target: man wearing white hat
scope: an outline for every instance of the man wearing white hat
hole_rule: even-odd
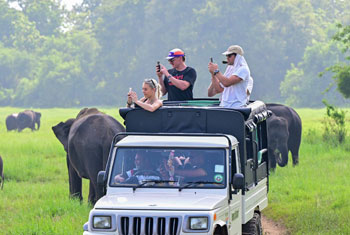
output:
[[[185,53],[181,49],[175,48],[168,53],[170,54],[166,58],[172,66],[173,68],[168,70],[162,65],[160,65],[160,70],[156,68],[157,75],[162,89],[162,94],[164,95],[168,93],[168,100],[171,101],[193,100],[193,88],[196,78],[196,71],[190,67],[185,64]]]
[[[247,91],[248,83],[250,75],[250,71],[247,63],[243,56],[244,53],[242,48],[237,45],[232,45],[222,54],[226,56],[227,60],[227,67],[225,73],[223,74],[218,70],[218,65],[211,62],[209,63],[208,68],[212,76],[211,79],[211,83],[208,89],[208,96],[211,97],[217,94],[221,93],[220,101],[220,106],[230,108],[244,107],[247,103]]]

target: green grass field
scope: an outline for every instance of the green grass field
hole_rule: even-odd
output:
[[[51,127],[69,118],[75,117],[80,109],[34,109],[42,113],[41,130],[33,132],[29,129],[25,129],[22,133],[6,132],[5,119],[8,114],[24,110],[19,108],[4,107],[0,109],[0,153],[4,161],[4,173],[6,178],[4,188],[0,193],[0,234],[83,234],[82,226],[87,220],[91,207],[87,204],[88,180],[83,180],[84,202],[69,199],[68,178],[65,153],[63,147],[53,134]],[[322,141],[322,121],[326,110],[299,109],[298,111],[303,121],[303,134],[300,152],[300,164],[293,168],[291,164],[283,168],[277,168],[275,172],[271,173],[270,181],[269,206],[263,213],[274,220],[282,222],[292,234],[350,234],[350,226],[348,222],[350,215],[350,204],[349,200],[350,192],[350,137],[348,133],[346,142],[339,147]],[[121,121],[117,108],[100,109]],[[347,121],[348,132],[350,121],[348,116]],[[350,109],[346,115],[350,116]]]
[[[281,221],[288,229],[293,234],[350,234],[350,226],[349,222],[350,212],[350,203],[349,199],[350,193],[350,138],[349,134],[350,118],[350,113],[347,109],[347,141],[338,147],[331,143],[323,142],[322,137],[323,128],[322,123],[325,113],[325,109],[298,109],[297,111],[301,117],[303,124],[303,129],[302,142],[299,154],[300,163],[297,167],[293,167],[290,163],[287,167],[281,168],[277,168],[275,172],[271,173],[270,182],[269,205],[264,214],[277,221]],[[291,163],[291,156],[288,161]]]

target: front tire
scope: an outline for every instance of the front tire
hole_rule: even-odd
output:
[[[214,232],[213,235],[228,235],[227,231],[227,227],[226,226],[222,227],[218,226],[220,227],[216,227]]]
[[[255,212],[253,218],[245,224],[242,227],[242,234],[249,235],[262,235],[263,233],[261,222],[261,217],[259,213],[257,212]]]

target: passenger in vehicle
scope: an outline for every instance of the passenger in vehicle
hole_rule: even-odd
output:
[[[136,177],[136,178],[139,183],[142,183],[143,181],[152,180],[161,180],[161,175],[159,171],[157,171],[156,167],[152,164],[151,159],[147,156],[145,152],[137,152],[134,161],[135,167],[129,170],[123,174],[119,174],[115,176],[114,181],[118,183],[123,183],[121,182],[130,183],[138,183],[133,181],[136,181],[131,179]]]
[[[206,168],[206,160],[202,153],[196,152],[189,157],[189,158],[185,160],[184,165],[181,169],[181,167],[175,167],[174,174],[176,176],[184,177],[184,178],[187,182],[198,181],[204,180],[208,174]],[[169,165],[165,165],[166,168],[169,172]]]
[[[174,101],[193,100],[193,90],[194,84],[196,80],[196,72],[193,68],[186,65],[185,62],[185,53],[180,49],[176,48],[171,50],[166,58],[173,68],[168,70],[161,64],[156,66],[156,71],[162,90],[162,95],[168,94],[168,101]]]
[[[159,99],[161,95],[161,88],[158,82],[154,79],[150,78],[151,79],[145,79],[142,86],[142,91],[144,95],[144,97],[139,100],[135,91],[130,90],[128,94],[127,107],[131,107],[133,103],[134,104],[150,112],[153,112],[163,105],[162,100]]]
[[[246,106],[247,102],[247,90],[248,82],[250,75],[250,71],[247,63],[243,55],[243,50],[240,46],[236,45],[232,45],[222,54],[226,56],[227,60],[227,67],[225,73],[223,74],[218,70],[218,65],[212,62],[209,62],[208,69],[211,75],[211,83],[208,89],[208,96],[211,97],[217,94],[221,93],[220,101],[220,106],[228,108],[233,108],[242,107]]]
[[[175,169],[178,168],[182,168],[184,163],[183,162],[184,157],[182,156],[175,156],[175,150],[171,150],[169,153],[169,155],[168,159],[164,158],[162,160],[159,169],[163,176],[166,176],[162,179],[174,180]]]

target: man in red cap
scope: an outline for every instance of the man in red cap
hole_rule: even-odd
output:
[[[168,100],[171,101],[193,100],[193,88],[196,78],[196,71],[190,67],[185,64],[185,56],[184,52],[180,49],[177,48],[170,51],[168,56],[166,58],[172,66],[173,68],[168,70],[162,65],[160,65],[160,69],[156,68],[157,75],[162,89],[162,94],[164,95],[168,93]]]

